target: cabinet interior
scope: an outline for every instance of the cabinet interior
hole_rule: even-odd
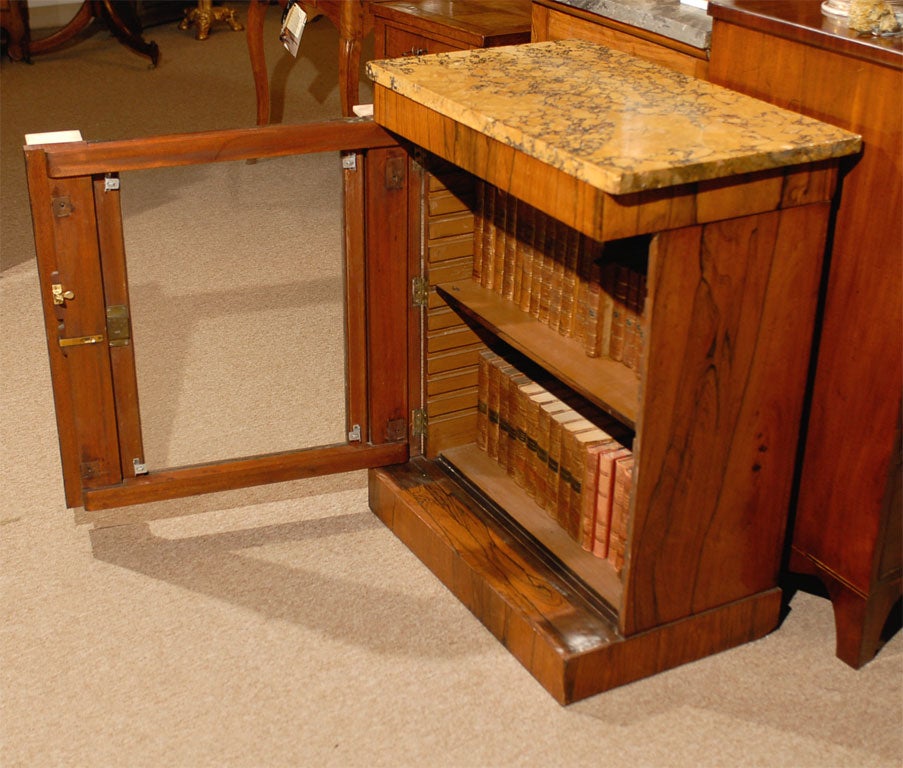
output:
[[[426,286],[422,376],[426,429],[424,453],[447,465],[522,532],[578,578],[615,611],[620,603],[626,527],[630,502],[629,485],[641,384],[650,235],[634,236],[602,244],[450,164],[431,157],[423,163],[423,263]],[[615,462],[629,475],[612,513]],[[616,516],[620,523],[616,534],[610,530]],[[604,506],[605,526],[597,517]],[[605,487],[604,502],[595,501]]]

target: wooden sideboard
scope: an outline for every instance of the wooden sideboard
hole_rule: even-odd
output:
[[[691,45],[652,31],[618,21],[592,12],[551,0],[533,0],[533,40],[538,41],[576,38],[596,42],[702,79],[706,78],[708,65],[708,50],[706,46]]]
[[[374,25],[374,55],[376,59],[409,55],[416,55],[530,42],[531,25],[531,0],[499,0],[490,4],[479,0],[457,0],[453,4],[442,0],[409,0],[401,2],[385,2],[373,7]]]
[[[861,38],[821,13],[819,0],[720,0],[709,5],[714,20],[710,73],[712,81],[862,134],[864,145],[862,155],[843,163],[842,191],[832,233],[818,336],[789,564],[791,570],[818,575],[826,585],[835,609],[838,657],[857,668],[875,655],[887,614],[901,597],[901,394],[903,387],[903,152],[903,38]]]

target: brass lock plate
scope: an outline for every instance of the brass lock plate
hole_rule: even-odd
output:
[[[109,340],[109,346],[113,347],[126,346],[130,343],[130,320],[128,307],[124,305],[111,305],[106,308],[106,314],[107,336]]]

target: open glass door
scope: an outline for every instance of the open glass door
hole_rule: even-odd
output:
[[[67,506],[97,509],[395,463],[407,459],[408,219],[407,154],[372,121],[338,120],[324,123],[209,132],[113,142],[46,142],[26,146],[26,160]],[[175,238],[141,230],[141,205],[165,205],[167,184],[198,184],[196,197],[203,206],[223,206],[215,195],[233,196],[229,208],[241,210],[242,196],[254,195],[251,161],[277,163],[288,178],[283,189],[267,192],[290,197],[288,206],[238,221],[210,264],[200,264],[191,241],[217,222],[203,221],[199,212],[173,210]],[[266,248],[268,230],[297,226],[284,218],[286,211],[316,205],[302,179],[303,163],[316,153],[329,153],[342,194],[332,203],[345,213],[335,230],[340,242],[333,253],[324,253],[320,283],[315,270],[292,279],[292,260],[281,253],[279,268]],[[261,412],[252,381],[268,365],[276,365],[295,389],[277,386],[283,400],[264,409],[272,416],[290,412],[300,396],[322,403],[325,425],[288,425],[274,445],[256,442],[255,427]],[[333,283],[339,306],[317,314],[333,336],[344,331],[344,359],[333,370],[345,387],[318,375],[317,342],[327,332],[306,328],[307,348],[297,349],[305,306],[326,283]],[[162,190],[161,199],[134,203],[128,220],[137,231],[123,231],[123,182],[138,173],[169,175],[148,189]],[[195,418],[187,448],[169,446],[166,435],[142,430],[142,413],[151,415],[155,430],[168,419]],[[201,284],[200,294],[160,286],[154,276],[155,242],[160,240],[175,271],[183,274],[184,287]],[[204,408],[230,413],[237,427],[231,441],[214,431],[204,431]],[[217,370],[218,344],[247,344],[247,361],[228,370]],[[193,315],[198,294],[216,310],[203,316],[211,327],[189,336],[181,318]],[[313,240],[317,215],[298,213],[297,236]],[[139,255],[141,276],[131,292],[125,252]],[[218,294],[217,275],[228,271],[233,288]],[[155,352],[142,357],[141,336],[155,341]],[[241,315],[263,303],[263,316],[251,321]],[[222,385],[212,397],[206,389],[212,380]],[[259,347],[267,347],[269,358],[254,357]],[[183,241],[184,255],[171,253]]]

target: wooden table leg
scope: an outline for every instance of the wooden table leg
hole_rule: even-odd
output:
[[[342,115],[348,117],[353,116],[353,106],[358,103],[359,91],[359,71],[362,39],[372,25],[372,18],[369,13],[369,6],[361,0],[342,0],[335,2],[300,0],[311,18],[322,13],[334,23],[339,31],[339,82],[341,94]],[[264,19],[268,0],[251,0],[248,8],[247,29],[247,43],[255,87],[257,103],[257,125],[267,125],[270,115],[270,97],[263,34]],[[279,0],[280,7],[285,5],[285,0]]]
[[[28,18],[28,9],[26,0],[10,0],[8,7],[4,6],[2,11],[3,27],[7,32],[8,36],[7,47],[7,54],[10,61],[21,61],[30,62],[30,30]]]
[[[267,66],[263,41],[263,32],[264,20],[267,7],[267,0],[252,0],[248,6],[247,25],[247,44],[255,86],[257,109],[257,125],[262,126],[269,123],[270,103]]]
[[[353,116],[353,106],[358,103],[359,89],[359,73],[364,11],[361,2],[343,2],[340,7],[339,28],[339,83],[341,91],[342,114],[346,117]]]
[[[155,67],[159,58],[159,50],[156,43],[145,41],[141,34],[141,25],[132,5],[128,3],[115,3],[111,0],[85,0],[71,21],[61,29],[46,37],[30,42],[29,53],[36,55],[53,51],[68,42],[88,26],[94,18],[99,18],[106,23],[117,40],[137,53],[149,57]]]

